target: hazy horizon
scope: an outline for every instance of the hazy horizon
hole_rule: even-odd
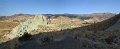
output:
[[[120,5],[119,7],[120,3],[119,4],[120,0],[10,0],[12,1],[8,0],[0,0],[0,9],[1,7],[0,12],[0,16],[8,16],[16,14],[62,14],[66,13],[73,14],[84,14],[99,13],[107,13],[105,12],[114,13],[119,13],[120,11]]]

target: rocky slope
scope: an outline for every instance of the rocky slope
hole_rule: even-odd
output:
[[[24,22],[19,24],[19,25],[14,28],[13,29],[11,32],[3,36],[2,36],[6,41],[11,40],[15,38],[20,37],[26,32],[30,33],[32,30],[36,30],[38,27],[38,25],[47,25],[47,21],[45,17],[41,15],[38,15],[36,16],[32,19],[28,19],[28,20]],[[5,42],[5,41],[4,40],[4,42]]]
[[[108,29],[115,25],[115,26],[119,26],[118,23],[120,19],[120,14],[116,15],[115,16],[103,21],[102,21],[92,24],[79,27],[70,29],[66,29],[57,31],[44,32],[40,32],[39,30],[39,34],[32,35],[31,37],[24,35],[22,37],[16,38],[10,41],[3,43],[0,45],[0,49],[120,49],[120,39],[119,41],[120,36],[118,35],[120,35],[120,31],[119,30],[117,31],[110,31],[106,30],[108,31],[105,30]],[[64,20],[62,23],[61,21],[60,25],[61,23],[65,24],[69,25],[67,24],[71,24],[73,23],[69,23],[70,19],[67,19],[63,20],[65,19],[62,17],[58,17],[58,20],[61,20],[59,21]],[[31,38],[25,41],[18,40],[20,39],[19,38],[25,39],[27,38]],[[56,22],[56,24],[58,24],[60,23],[59,22]],[[77,20],[78,22],[82,20],[79,19],[79,21]],[[55,22],[54,20],[53,23],[51,24],[55,24],[54,22]],[[50,26],[49,24],[47,27]],[[84,22],[83,20],[82,22]],[[45,28],[44,30],[46,30]],[[35,33],[34,31],[33,33]]]

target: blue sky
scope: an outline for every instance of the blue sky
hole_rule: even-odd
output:
[[[106,12],[119,13],[120,11],[120,0],[0,0],[0,13],[1,17],[3,15],[12,15],[21,13],[26,14],[58,14],[69,13],[73,14],[71,13],[76,14],[86,14],[93,13],[97,13],[101,12],[99,13]]]

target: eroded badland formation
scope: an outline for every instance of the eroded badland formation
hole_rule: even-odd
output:
[[[38,15],[22,14],[18,14],[10,16],[0,16],[0,49],[120,49],[120,14],[104,13],[95,13],[93,14],[46,14]]]

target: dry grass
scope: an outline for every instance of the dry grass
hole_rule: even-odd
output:
[[[87,48],[90,49],[120,49],[119,45],[120,47],[120,38],[119,34],[120,36],[120,31],[98,31],[95,33],[92,31],[84,31],[86,32],[82,32],[76,33],[78,32],[72,32],[71,36],[72,34],[75,39],[76,39],[81,43],[81,47]]]
[[[0,22],[0,36],[10,33],[10,32],[14,27],[18,25],[18,23],[10,22],[2,21],[4,22]]]
[[[8,30],[13,28],[19,24],[12,22],[0,22],[0,29],[8,29]]]

